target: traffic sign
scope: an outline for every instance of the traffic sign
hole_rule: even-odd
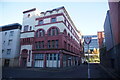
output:
[[[90,44],[91,40],[91,37],[87,37],[89,36],[85,37],[84,36],[84,41],[86,44]]]

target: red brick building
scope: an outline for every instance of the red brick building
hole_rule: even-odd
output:
[[[112,67],[116,72],[120,73],[120,1],[119,0],[115,2],[109,2],[110,14],[111,25],[113,36],[112,34],[113,38],[113,49],[110,51],[109,52],[113,53],[111,59],[112,57],[111,63]]]
[[[23,12],[23,21],[21,33],[21,47],[20,58],[19,57],[20,64],[18,65],[25,67],[64,67],[78,65],[80,62],[80,54],[81,50],[80,41],[80,31],[78,31],[64,7],[60,7],[55,9],[40,13],[36,8],[28,10]]]
[[[97,31],[98,39],[99,48],[102,48],[104,43],[104,32],[103,31],[99,31],[98,33]]]

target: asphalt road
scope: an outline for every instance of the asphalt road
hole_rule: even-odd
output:
[[[84,64],[77,66],[73,67],[63,68],[58,69],[52,68],[53,69],[48,68],[44,69],[38,68],[3,68],[2,71],[2,75],[3,79],[8,78],[88,78],[88,68],[87,64],[82,65]],[[99,65],[100,64],[90,64],[90,78],[113,78],[107,74],[107,72],[102,69]]]

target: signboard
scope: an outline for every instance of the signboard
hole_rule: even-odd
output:
[[[90,44],[91,40],[91,37],[84,37],[84,41],[86,44]]]

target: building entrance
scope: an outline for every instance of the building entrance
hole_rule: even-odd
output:
[[[10,60],[9,59],[5,59],[4,66],[6,67],[10,66],[9,65]]]

